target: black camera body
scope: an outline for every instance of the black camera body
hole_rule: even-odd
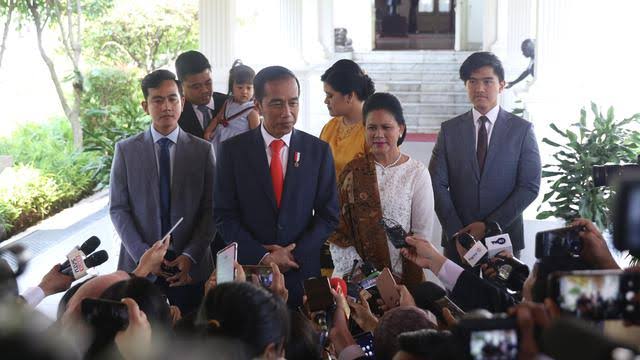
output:
[[[515,257],[510,258],[497,255],[493,258],[493,266],[497,273],[494,282],[497,282],[500,286],[505,287],[513,291],[522,291],[523,285],[529,275],[529,270],[528,266]]]

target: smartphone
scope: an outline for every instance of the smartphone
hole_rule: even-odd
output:
[[[266,288],[270,288],[273,281],[273,272],[271,266],[261,265],[242,265],[243,269],[246,275],[247,281],[251,281],[254,276],[260,285]]]
[[[464,319],[459,322],[458,326],[462,331],[462,335],[466,344],[468,352],[472,359],[502,359],[506,360],[511,359],[517,359],[519,343],[516,319],[505,317],[497,317],[488,319]]]
[[[177,256],[176,252],[171,243],[165,254],[164,259],[171,261],[175,260]],[[180,225],[183,220],[182,216],[173,226],[162,238],[162,240],[167,240],[171,242],[172,238],[171,237],[172,232]],[[179,272],[179,268],[174,266],[175,267],[166,266],[163,262],[160,267],[164,272],[175,275]]]
[[[625,273],[619,270],[597,270],[595,271],[583,271],[561,272],[552,273],[549,282],[549,293],[563,311],[584,319],[597,321],[611,319],[627,319],[631,321],[640,320],[640,302],[638,295],[640,291],[640,273]]]
[[[237,259],[237,249],[238,243],[233,242],[221,250],[217,253],[216,268],[216,280],[217,284],[220,284],[234,281],[235,277],[235,269],[234,265]]]
[[[307,303],[310,312],[324,311],[328,311],[335,306],[335,301],[331,292],[329,280],[327,277],[321,277],[317,278],[309,278],[304,281],[304,291],[307,297]]]
[[[403,229],[401,225],[394,220],[386,218],[381,218],[380,223],[385,231],[387,237],[392,244],[396,249],[407,247],[405,239],[409,234]]]
[[[579,257],[583,247],[582,240],[579,236],[579,232],[585,229],[581,226],[572,226],[539,232],[536,235],[535,254],[536,258],[541,259],[549,257],[570,257],[577,258]]]
[[[396,283],[394,278],[392,274],[388,268],[384,268],[381,272],[376,281],[376,286],[381,298],[388,307],[391,308],[398,306],[400,298],[400,294],[396,288]]]
[[[375,355],[373,346],[373,342],[374,338],[372,332],[365,332],[354,336],[354,339],[361,348],[365,355],[363,359],[375,359]]]
[[[97,299],[85,298],[81,304],[81,312],[83,317],[87,323],[95,327],[107,327],[115,331],[119,331],[124,330],[128,327],[129,321],[128,309],[126,305],[120,302],[103,299]]]

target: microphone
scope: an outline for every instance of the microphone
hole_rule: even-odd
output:
[[[458,318],[465,314],[465,312],[446,296],[446,291],[436,284],[428,281],[415,286],[411,291],[417,307],[427,310],[436,315],[439,322],[445,322],[441,311],[445,308],[449,309],[454,317]]]
[[[86,269],[91,268],[98,266],[102,264],[108,260],[108,254],[106,250],[100,250],[89,256],[84,259],[84,264]],[[71,265],[65,269],[61,269],[60,272],[66,275],[71,276],[73,275],[73,271]]]
[[[509,234],[507,233],[503,233],[501,227],[497,222],[493,221],[487,221],[485,226],[486,226],[484,243],[488,251],[488,257],[492,258],[502,251],[513,254],[513,249]]]
[[[336,292],[345,296],[347,295],[347,284],[343,279],[335,277],[331,278],[330,279],[330,284],[331,288],[335,290]]]
[[[101,242],[100,239],[96,236],[92,236],[83,243],[79,248],[80,251],[86,256],[87,256],[94,252],[99,246]],[[70,267],[70,264],[69,260],[67,260],[61,264],[60,265],[60,269],[63,270]]]
[[[468,250],[463,257],[464,257],[467,262],[473,267],[479,264],[488,263],[487,249],[482,242],[476,240],[471,234],[465,233],[458,233],[454,239],[464,248]]]

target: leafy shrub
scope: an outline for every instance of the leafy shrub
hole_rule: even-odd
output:
[[[11,155],[16,165],[12,168],[5,169],[0,175],[0,225],[6,230],[10,229],[10,235],[24,229],[56,211],[71,205],[91,192],[96,184],[87,170],[96,159],[91,153],[79,153],[74,150],[70,124],[64,119],[60,118],[41,124],[28,123],[15,130],[11,137],[0,139],[0,154]]]
[[[542,211],[537,216],[538,220],[553,216],[569,221],[577,217],[589,218],[603,230],[611,226],[609,204],[613,192],[607,187],[594,187],[592,173],[592,166],[608,163],[620,163],[633,162],[640,147],[640,132],[629,129],[640,122],[640,113],[621,120],[615,120],[614,109],[610,107],[605,116],[596,104],[592,103],[591,108],[594,118],[591,126],[587,126],[587,110],[581,109],[579,121],[565,130],[561,130],[553,123],[549,127],[562,137],[562,141],[554,141],[545,137],[541,141],[557,149],[553,157],[556,163],[544,165],[542,175],[551,185],[551,190],[544,195],[543,204],[550,206],[551,210]]]
[[[10,234],[14,233],[25,228],[48,215],[63,196],[62,192],[56,181],[50,176],[44,175],[41,170],[28,166],[21,165],[14,167],[5,169],[0,175],[0,207],[5,229]]]
[[[98,183],[100,187],[107,186],[109,182],[109,174],[116,142],[142,131],[149,126],[149,121],[141,108],[140,103],[142,97],[137,72],[110,68],[97,68],[84,75],[86,84],[81,116],[83,124],[85,152],[92,154],[97,158],[88,169],[92,174],[93,179]]]

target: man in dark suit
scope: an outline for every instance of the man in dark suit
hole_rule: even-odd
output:
[[[176,71],[181,84],[185,99],[184,107],[179,120],[179,125],[182,129],[191,134],[200,138],[204,138],[204,131],[209,123],[218,114],[227,98],[227,95],[213,91],[212,82],[211,65],[205,56],[201,53],[197,51],[188,51],[179,55],[175,62]]]
[[[144,110],[152,117],[151,129],[117,143],[111,172],[110,191],[110,214],[114,227],[122,241],[118,269],[130,272],[134,270],[143,253],[166,234],[179,219],[183,218],[182,224],[173,231],[170,249],[175,255],[175,259],[165,261],[165,266],[177,268],[177,273],[156,273],[153,280],[166,292],[171,303],[178,306],[185,313],[195,309],[202,297],[204,281],[209,277],[213,267],[209,246],[215,234],[215,224],[213,218],[213,189],[214,159],[212,145],[180,129],[178,122],[183,100],[174,74],[166,70],[157,70],[144,77],[142,87],[145,99],[142,103]]]
[[[469,56],[460,67],[460,77],[464,81],[473,109],[442,124],[429,166],[435,196],[435,209],[443,229],[443,244],[447,257],[461,264],[454,242],[450,240],[456,232],[469,232],[478,240],[484,238],[485,221],[496,221],[510,236],[516,257],[524,246],[522,213],[538,195],[541,173],[540,155],[531,123],[500,108],[498,104],[498,97],[505,85],[503,68],[499,59],[490,52],[478,52]]]
[[[238,261],[242,264],[277,264],[285,276],[286,285],[289,291],[289,304],[293,306],[301,304],[303,292],[302,286],[304,279],[320,275],[320,250],[322,245],[338,224],[337,192],[332,154],[328,145],[317,138],[294,128],[298,116],[299,96],[299,83],[294,74],[284,67],[272,66],[259,71],[254,80],[255,103],[264,120],[260,127],[232,138],[222,143],[217,164],[214,195],[216,203],[214,212],[218,229],[226,243],[238,242]]]

